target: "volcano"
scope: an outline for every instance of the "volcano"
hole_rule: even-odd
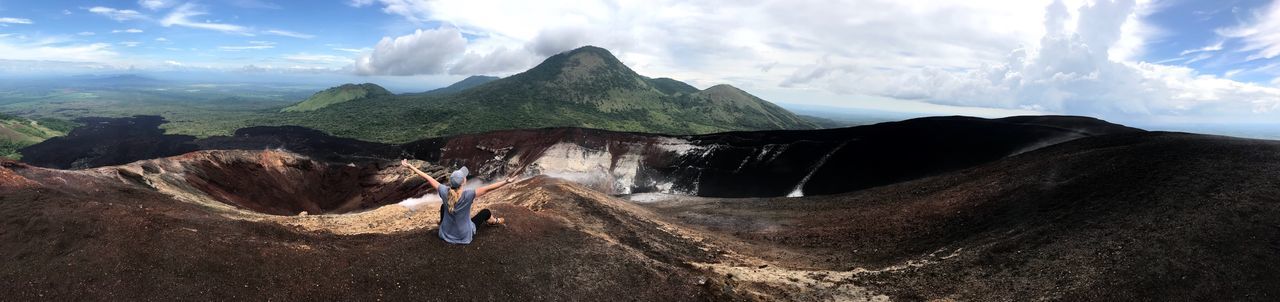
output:
[[[78,140],[75,134],[35,150],[66,150],[32,157],[31,162],[0,161],[0,276],[8,281],[0,293],[12,299],[175,299],[322,300],[471,298],[479,300],[715,300],[1059,300],[1082,301],[1147,300],[1273,300],[1280,295],[1280,185],[1280,142],[1140,130],[1092,119],[1072,117],[1022,117],[999,119],[940,117],[833,130],[738,132],[691,136],[672,136],[567,128],[516,130],[428,139],[398,146],[335,138],[302,128],[244,128],[234,136],[172,141],[196,151],[71,170],[41,167],[42,163],[85,165],[128,158],[100,150],[134,150],[131,140],[99,139],[82,149],[54,147]],[[435,237],[438,204],[414,205],[400,201],[432,193],[397,164],[402,156],[437,177],[460,164],[470,166],[480,180],[513,173],[529,176],[476,202],[508,218],[508,225],[480,230],[473,245],[449,246]],[[658,193],[661,198],[635,202],[640,192]]]
[[[234,136],[202,139],[164,134],[157,128],[159,117],[138,117],[95,121],[95,127],[76,130],[66,137],[53,139],[22,150],[25,163],[52,168],[81,168],[125,164],[137,160],[182,154],[194,150],[258,150],[279,148],[334,162],[364,162],[373,159],[414,158],[455,168],[466,166],[483,178],[490,179],[516,172],[570,179],[610,194],[657,192],[714,197],[766,197],[841,193],[923,177],[987,162],[1056,143],[1096,135],[1141,132],[1137,129],[1089,118],[1057,116],[986,119],[967,117],[935,117],[839,129],[736,132],[702,135],[674,136],[575,128],[554,128],[509,130],[426,139],[397,146],[335,137],[302,127],[254,127],[238,130]]]

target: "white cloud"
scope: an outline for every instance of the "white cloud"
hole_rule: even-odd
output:
[[[29,19],[23,18],[4,17],[0,17],[0,24],[33,24],[33,21]]]
[[[270,2],[258,0],[233,0],[229,3],[240,8],[259,9],[279,9],[283,8],[280,5]]]
[[[1205,52],[1214,52],[1222,50],[1225,41],[1221,40],[1214,44],[1199,48],[1195,49],[1190,49],[1182,51],[1179,55],[1184,56],[1189,54]]]
[[[9,36],[0,36],[0,57],[6,60],[79,62],[112,62],[118,58],[118,54],[112,50],[110,44],[104,43],[78,44],[68,40],[53,38],[40,39],[32,41],[21,37],[11,40]]]
[[[1218,29],[1217,33],[1223,37],[1243,40],[1244,45],[1239,51],[1255,53],[1248,57],[1248,61],[1263,58],[1269,59],[1280,56],[1280,1],[1274,1],[1262,9],[1252,12],[1252,19],[1234,27]]]
[[[417,30],[411,34],[394,38],[383,37],[370,53],[365,54],[358,58],[354,66],[355,72],[362,75],[400,75],[433,74],[443,73],[447,64],[463,54],[466,49],[467,43],[458,30],[451,28],[440,28],[429,30]]]
[[[340,56],[317,54],[299,53],[297,54],[287,55],[282,58],[286,60],[302,63],[332,64],[343,65],[349,65],[354,62],[353,58]]]
[[[86,32],[81,32],[77,33],[77,35],[84,36],[92,36],[96,34],[94,32],[84,31]]]
[[[628,2],[561,0],[496,4],[488,1],[421,1],[379,0],[383,12],[404,17],[411,22],[435,21],[455,26],[472,37],[467,51],[486,54],[502,49],[525,49],[538,61],[549,54],[588,44],[605,47],[642,74],[675,77],[702,86],[724,81],[726,73],[742,77],[732,83],[739,86],[762,85],[776,86],[785,77],[784,72],[798,69],[825,56],[835,56],[891,66],[935,66],[948,69],[978,67],[984,63],[999,61],[1009,49],[1036,42],[1041,33],[1040,18],[1044,7],[1041,1],[994,2],[986,1],[923,2],[878,0],[813,3],[775,0],[755,1],[660,1]],[[762,74],[758,66],[762,62],[780,62]]]
[[[536,58],[523,49],[518,48],[514,49],[509,49],[504,47],[485,54],[469,51],[449,68],[448,73],[456,75],[474,75],[497,74],[511,71],[516,68],[527,66],[536,63]]]
[[[845,95],[849,99],[891,98],[947,105],[1013,109],[1110,117],[1266,112],[1280,104],[1280,92],[1273,87],[1238,82],[1188,68],[1141,62],[1147,42],[1170,34],[1141,20],[1168,4],[1151,0],[973,1],[930,2],[873,0],[817,3],[775,0],[682,2],[662,0],[641,2],[580,1],[556,0],[496,4],[489,1],[442,1],[378,0],[381,10],[411,22],[447,24],[470,36],[466,44],[438,57],[455,58],[403,73],[374,72],[404,65],[391,64],[386,68],[354,68],[367,74],[475,73],[519,71],[552,54],[587,44],[605,47],[638,72],[651,76],[668,76],[702,86],[726,82],[751,90],[794,91],[822,90]],[[1280,55],[1280,16],[1274,3],[1251,24],[1220,32],[1243,40],[1260,57]],[[1223,47],[1216,43],[1186,52],[1178,61],[1186,64],[1210,58]],[[352,6],[368,5],[375,1],[355,1]]]
[[[345,71],[343,68],[321,67],[315,66],[293,65],[273,65],[269,64],[263,65],[250,64],[242,67],[238,70],[239,72],[250,73],[267,73],[290,74],[328,74]]]
[[[245,35],[252,35],[247,27],[232,24],[194,21],[189,18],[209,14],[191,3],[186,3],[175,8],[164,18],[160,22],[164,27],[177,26],[209,30]]]
[[[346,3],[350,6],[355,7],[362,7],[370,5],[375,1],[373,0],[350,0]]]
[[[140,19],[144,19],[146,17],[139,12],[134,10],[109,8],[109,7],[96,6],[86,9],[90,12],[97,14],[102,15],[117,21],[124,21]]]
[[[353,53],[360,53],[367,52],[372,50],[372,48],[366,48],[368,47],[364,48],[333,48],[334,50]]]
[[[1190,68],[1141,62],[1117,61],[1107,54],[1118,41],[1119,22],[1131,22],[1135,10],[1133,1],[1101,1],[1079,8],[1078,25],[1074,30],[1058,30],[1060,17],[1053,14],[1067,11],[1051,9],[1046,22],[1046,34],[1037,48],[1015,50],[1003,62],[968,71],[948,71],[935,68],[895,70],[895,74],[883,73],[855,64],[844,65],[821,62],[792,75],[791,83],[817,82],[838,91],[867,93],[903,99],[920,99],[935,103],[1003,108],[1019,108],[1108,117],[1125,117],[1229,112],[1235,114],[1266,113],[1280,105],[1280,89],[1239,82],[1200,73]],[[1209,54],[1201,54],[1186,63],[1206,59]]]
[[[133,28],[129,28],[131,29],[119,30],[113,30],[110,32],[115,33],[141,33],[144,31],[139,29]]]
[[[313,35],[307,34],[290,31],[282,30],[267,30],[262,33],[273,35],[289,37],[304,39],[310,39],[316,37]]]
[[[232,51],[255,50],[270,49],[274,48],[276,43],[268,41],[247,41],[251,45],[243,46],[222,46],[218,47],[219,50],[226,51]]]
[[[142,42],[134,41],[125,41],[123,42],[119,42],[118,44],[128,47],[134,47],[138,46],[142,44]]]
[[[274,48],[274,46],[268,45],[251,45],[249,46],[219,46],[218,49],[225,51],[235,51],[250,50],[254,50],[269,49]]]
[[[173,1],[157,0],[139,0],[138,3],[141,6],[145,8],[153,11],[172,6],[174,4]]]

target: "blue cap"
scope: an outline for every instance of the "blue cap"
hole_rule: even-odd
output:
[[[469,173],[469,171],[464,165],[463,167],[451,173],[449,179],[450,187],[455,188],[460,188],[462,184],[463,180],[465,180]]]

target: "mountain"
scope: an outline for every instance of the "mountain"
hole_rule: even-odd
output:
[[[16,159],[22,157],[16,150],[44,141],[49,138],[61,136],[68,132],[75,125],[65,121],[49,119],[33,120],[4,114],[0,114],[0,157],[6,157]]]
[[[729,131],[802,129],[815,129],[817,125],[769,102],[729,85],[718,85],[702,90],[669,78],[650,78],[637,74],[605,49],[586,46],[552,56],[527,71],[449,94],[435,95],[424,94],[406,95],[333,105],[312,112],[289,113],[258,125],[295,125],[313,128],[342,136],[385,142],[405,142],[428,137],[509,129],[553,127],[580,127],[619,131],[677,134],[700,134]]]
[[[670,95],[683,94],[690,94],[699,91],[697,88],[686,83],[669,78],[656,78],[654,79],[648,79],[649,85],[662,92]]]
[[[383,87],[370,83],[362,84],[346,84],[339,86],[330,88],[315,94],[303,101],[283,109],[282,112],[290,112],[311,111],[327,107],[335,104],[358,100],[389,96],[393,95]]]
[[[464,90],[500,79],[499,77],[477,75],[475,76],[471,76],[448,86],[420,93],[418,95],[444,95],[456,93]]]

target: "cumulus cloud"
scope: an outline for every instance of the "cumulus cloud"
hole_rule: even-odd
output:
[[[397,75],[438,74],[444,72],[447,64],[466,52],[467,42],[459,31],[453,28],[438,28],[429,30],[417,30],[411,34],[394,38],[384,37],[377,44],[372,51],[359,57],[354,65],[356,73],[363,75]]]
[[[860,92],[902,99],[919,99],[942,104],[1025,109],[1109,117],[1127,117],[1157,115],[1183,115],[1189,113],[1264,113],[1275,109],[1280,102],[1280,89],[1235,81],[1202,74],[1190,68],[1149,63],[1115,61],[1108,54],[1119,40],[1123,22],[1132,22],[1136,4],[1131,0],[1101,1],[1079,8],[1075,29],[1068,29],[1064,21],[1072,17],[1061,2],[1056,2],[1047,9],[1044,34],[1038,47],[1013,50],[1002,62],[967,71],[951,71],[933,68],[882,73],[856,65],[843,65],[821,62],[797,71],[784,84],[796,85],[817,81],[842,93]],[[1201,51],[1214,51],[1211,46]]]
[[[424,31],[420,30],[412,34],[394,38],[386,37],[373,49],[336,48],[341,51],[364,53],[354,69],[360,74],[395,75],[448,74],[457,75],[498,74],[521,71],[552,55],[587,45],[593,35],[604,34],[577,27],[563,27],[541,30],[532,40],[511,46],[501,42],[509,42],[500,37],[482,36],[470,41],[463,39],[458,29],[445,27]],[[409,59],[413,57],[424,58],[419,60]]]
[[[697,1],[658,0],[639,2],[553,0],[496,4],[480,1],[355,0],[346,3],[354,7],[373,6],[418,25],[441,24],[466,34],[466,42],[430,56],[428,68],[399,68],[397,73],[385,71],[403,65],[394,60],[374,60],[374,53],[393,49],[386,38],[353,68],[363,74],[482,73],[497,70],[519,71],[561,51],[589,44],[607,48],[635,70],[645,75],[673,77],[701,87],[726,82],[754,91],[769,91],[765,97],[782,102],[806,102],[799,97],[817,91],[840,94],[848,104],[891,99],[970,107],[997,108],[1116,117],[1271,112],[1280,98],[1277,88],[1266,83],[1239,82],[1184,67],[1142,61],[1148,40],[1159,41],[1166,33],[1142,20],[1164,5],[1153,0],[912,1],[874,0],[808,2],[776,0],[744,1],[719,0]],[[1274,2],[1237,26],[1218,30],[1222,41],[1185,51],[1176,62],[1206,60],[1240,44],[1256,59],[1279,57],[1280,5]],[[1246,67],[1229,75],[1252,77],[1263,73]]]
[[[208,13],[192,3],[186,3],[175,8],[159,22],[164,27],[177,26],[209,30],[246,35],[251,35],[249,28],[243,26],[231,24],[210,22],[203,22],[191,20],[192,17],[207,15]]]
[[[129,28],[131,29],[118,30],[114,30],[110,31],[113,33],[141,33],[144,31],[139,29],[133,28]]]
[[[33,23],[30,19],[22,18],[4,17],[0,17],[0,24],[33,24]]]
[[[591,35],[585,28],[579,27],[562,27],[558,28],[553,28],[541,31],[533,39],[528,46],[529,50],[538,55],[545,56],[549,56],[580,47],[589,43]]]
[[[511,49],[503,47],[485,54],[469,51],[459,60],[451,66],[448,73],[456,75],[472,75],[491,74],[507,72],[517,68],[528,66],[535,63],[535,57],[531,55],[524,49],[519,48]]]
[[[124,21],[142,19],[147,18],[139,12],[134,10],[124,9],[118,9],[100,6],[96,6],[87,9],[89,12],[101,15],[117,21]]]

